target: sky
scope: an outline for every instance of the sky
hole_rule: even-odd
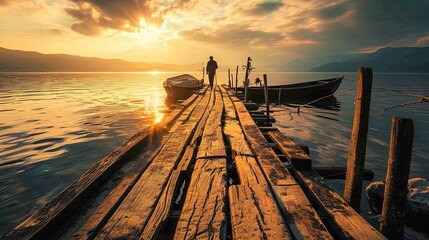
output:
[[[268,1],[248,0],[244,1],[224,0],[0,0],[0,47],[46,53],[60,53],[107,58],[117,58],[131,61],[188,64],[207,61],[210,55],[223,64],[237,64],[245,62],[248,56],[266,64],[284,64],[296,59],[317,56],[337,55],[353,53],[369,53],[384,47],[429,47],[429,0],[344,0],[336,1],[310,0]]]

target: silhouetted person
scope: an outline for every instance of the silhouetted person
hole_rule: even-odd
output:
[[[213,88],[213,83],[216,72],[216,70],[218,67],[217,62],[213,60],[213,56],[210,56],[210,60],[207,63],[206,70],[209,77],[209,81],[211,89]]]

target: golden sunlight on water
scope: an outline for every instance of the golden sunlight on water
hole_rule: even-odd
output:
[[[20,221],[29,213],[40,207],[89,168],[95,162],[101,159],[129,138],[145,127],[161,121],[167,109],[162,81],[175,73],[150,72],[148,73],[0,73],[0,183],[0,215],[9,217],[0,222],[0,232],[4,232]]]

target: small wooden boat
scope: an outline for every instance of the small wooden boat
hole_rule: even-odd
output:
[[[192,95],[195,90],[198,90],[202,88],[204,84],[203,85],[203,80],[199,80],[194,77],[194,76],[187,74],[181,74],[183,75],[175,76],[176,77],[167,78],[163,84],[163,86],[165,89],[168,96],[169,97],[175,100],[182,100],[186,99]]]
[[[299,100],[306,99],[304,100],[312,99],[316,99],[333,94],[338,88],[342,81],[345,76],[341,76],[337,78],[326,79],[300,83],[284,85],[268,86],[268,92],[270,101],[273,102],[277,101],[279,102]],[[264,99],[264,87],[252,87],[254,86],[248,88],[248,98],[255,101]],[[241,91],[244,95],[244,87],[238,87],[237,90],[239,92]]]

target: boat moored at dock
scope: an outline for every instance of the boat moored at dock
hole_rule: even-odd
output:
[[[204,80],[199,80],[193,76],[188,74],[184,74],[176,76],[168,78],[167,78],[163,84],[164,89],[165,89],[168,96],[169,97],[175,100],[184,100],[188,98],[192,95],[195,90],[199,90],[200,89],[204,86],[203,81]]]

